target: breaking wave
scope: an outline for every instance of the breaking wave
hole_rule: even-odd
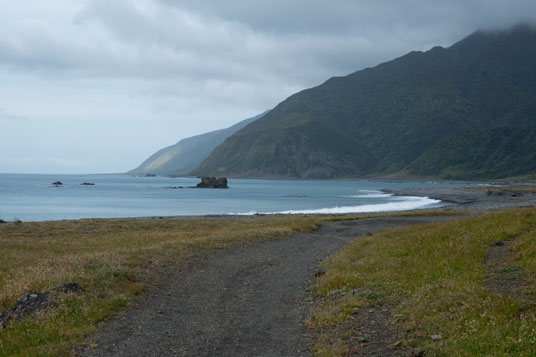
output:
[[[357,213],[387,212],[394,211],[400,211],[420,209],[429,208],[440,203],[440,200],[432,199],[427,197],[405,196],[398,197],[394,197],[392,202],[385,203],[350,206],[341,206],[313,209],[303,209],[272,212],[252,212],[232,214],[233,215],[252,215],[261,213],[264,214],[334,214]]]
[[[361,194],[348,196],[348,197],[357,198],[385,198],[393,196],[393,194],[384,193],[380,191],[372,190],[360,190],[357,192],[362,192],[360,193]]]

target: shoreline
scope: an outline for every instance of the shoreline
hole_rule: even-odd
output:
[[[16,224],[20,222],[29,223],[37,223],[90,220],[128,220],[206,218],[232,219],[243,218],[253,218],[258,216],[281,215],[292,215],[299,216],[310,215],[333,216],[348,216],[364,214],[375,214],[401,212],[437,210],[448,210],[455,209],[479,212],[511,208],[532,207],[536,206],[536,186],[527,186],[529,191],[522,186],[503,186],[459,187],[435,187],[391,189],[381,189],[380,192],[398,197],[418,197],[441,201],[427,206],[406,209],[380,210],[374,210],[363,212],[358,211],[352,212],[312,212],[306,212],[277,212],[242,214],[231,213],[227,214],[187,215],[117,217],[87,217],[71,219],[41,220],[34,221],[28,220],[0,221],[0,224]],[[333,209],[329,207],[325,210]]]
[[[536,190],[524,189],[519,186],[485,186],[481,187],[425,188],[389,189],[384,189],[382,192],[398,196],[409,196],[426,197],[439,200],[447,204],[443,207],[439,207],[439,209],[451,208],[479,212],[502,209],[511,208],[531,207],[536,206]],[[527,188],[534,188],[534,186],[527,186]]]

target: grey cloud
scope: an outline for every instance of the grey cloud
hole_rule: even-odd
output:
[[[169,9],[154,6],[152,11],[141,9],[126,1],[115,2],[111,8],[107,6],[108,2],[97,0],[89,3],[78,16],[79,23],[97,22],[106,28],[120,43],[132,45],[133,58],[126,57],[117,75],[129,71],[128,75],[171,76],[207,80],[211,78],[258,82],[274,76],[284,77],[289,81],[297,81],[304,85],[309,85],[333,74],[341,74],[373,64],[375,60],[387,58],[413,48],[405,41],[399,41],[393,33],[383,29],[360,33],[356,31],[342,35],[332,35],[329,31],[333,24],[323,23],[317,27],[318,31],[278,33],[267,31],[247,23],[241,23],[234,18],[218,17],[213,13],[202,14],[191,9],[178,7]],[[339,7],[329,7],[337,13],[341,11]],[[241,7],[251,9],[250,5]]]
[[[9,112],[4,108],[0,108],[0,120],[14,122],[12,121],[19,122],[30,122],[30,119],[24,116],[14,114]]]
[[[390,0],[276,0],[269,1],[259,0],[229,0],[225,1],[213,0],[200,1],[196,0],[157,0],[166,5],[189,9],[201,13],[208,13],[232,21],[243,23],[250,27],[264,31],[288,33],[292,32],[345,33],[365,30],[376,27],[421,28],[444,24],[460,27],[487,27],[496,25],[503,26],[513,21],[535,19],[536,3],[531,0],[417,0],[396,1]]]
[[[320,0],[270,1],[254,0],[246,2],[238,0],[174,1],[169,0],[139,1],[115,0],[88,0],[76,16],[76,25],[82,37],[56,34],[45,24],[28,24],[14,33],[6,32],[0,37],[0,62],[8,65],[77,77],[121,77],[155,79],[169,78],[206,81],[212,80],[247,81],[261,84],[267,79],[275,77],[304,86],[312,85],[330,76],[348,73],[403,54],[413,49],[424,50],[436,45],[448,45],[480,27],[500,26],[529,14],[536,14],[536,3],[524,0],[510,1],[491,0],[485,3],[476,0],[454,1],[386,1]]]

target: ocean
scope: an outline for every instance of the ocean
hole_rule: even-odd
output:
[[[0,220],[40,221],[91,218],[113,218],[136,217],[211,215],[243,215],[285,213],[345,213],[395,211],[437,207],[445,204],[439,201],[423,197],[401,197],[384,194],[379,190],[415,187],[452,187],[460,184],[428,182],[389,182],[358,180],[283,180],[229,179],[229,189],[199,189],[187,188],[198,184],[199,178],[137,177],[125,175],[84,175],[0,174]],[[51,184],[57,181],[63,182],[60,187]],[[88,182],[95,185],[80,185]]]

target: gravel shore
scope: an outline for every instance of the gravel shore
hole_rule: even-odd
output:
[[[510,208],[536,206],[536,195],[535,193],[513,187],[504,186],[506,187],[494,187],[486,190],[486,187],[442,188],[413,188],[393,190],[388,189],[382,190],[386,193],[390,193],[399,196],[412,196],[427,197],[440,200],[447,204],[444,208],[456,209],[483,212],[493,210]]]

